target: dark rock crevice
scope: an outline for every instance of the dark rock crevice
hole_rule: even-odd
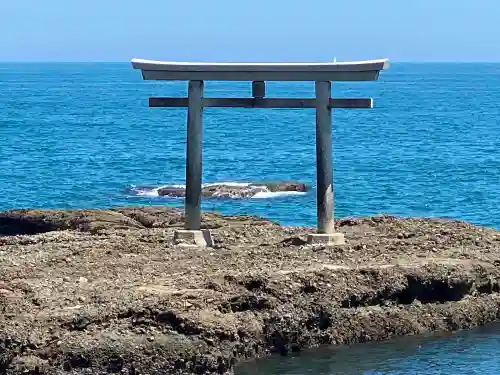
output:
[[[395,288],[390,286],[379,289],[374,289],[364,293],[353,293],[340,302],[341,308],[352,308],[381,305],[407,305],[417,301],[423,304],[430,304],[452,302],[460,301],[467,296],[474,295],[478,293],[483,294],[497,293],[500,289],[498,281],[488,280],[474,280],[465,278],[461,279],[457,278],[434,278],[427,276],[406,275],[407,283],[401,288]]]
[[[220,306],[219,307],[219,311],[226,313],[230,313],[250,311],[256,311],[272,309],[275,305],[273,299],[263,296],[258,296],[249,294],[251,295],[241,295],[235,296],[231,298]]]

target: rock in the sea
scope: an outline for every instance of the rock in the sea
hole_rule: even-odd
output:
[[[308,189],[306,184],[305,184],[301,182],[295,182],[291,181],[293,182],[270,183],[265,186],[272,192],[307,192]]]
[[[207,184],[202,187],[201,195],[205,198],[247,198],[254,197],[257,193],[274,192],[304,192],[308,191],[306,183],[292,181],[290,182],[268,183],[258,184],[260,183],[243,184],[239,185],[235,184]],[[185,188],[174,186],[168,186],[158,189],[158,196],[181,197],[185,197]]]
[[[173,187],[167,186],[159,189],[158,190],[158,195],[161,196],[180,197],[184,197],[185,195],[185,188]]]
[[[214,184],[212,185],[204,186],[202,189],[202,196],[207,198],[211,197],[216,198],[249,198],[254,196],[260,192],[267,192],[267,187],[258,185],[238,186],[229,185],[221,184]]]

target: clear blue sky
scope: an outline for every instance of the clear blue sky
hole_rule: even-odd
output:
[[[338,60],[365,59],[387,57],[395,61],[500,61],[500,0],[242,0],[0,0],[0,61],[127,61],[132,57],[175,60],[266,61],[330,61],[335,55]]]

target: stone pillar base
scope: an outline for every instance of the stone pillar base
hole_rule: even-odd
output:
[[[193,247],[204,248],[213,246],[213,241],[210,230],[177,230],[174,234],[174,242],[179,245],[189,247]]]
[[[335,246],[344,245],[345,241],[344,234],[336,232],[338,233],[332,233],[328,234],[318,233],[309,234],[307,238],[307,243],[313,245],[318,245]]]

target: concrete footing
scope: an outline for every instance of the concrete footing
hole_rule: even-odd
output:
[[[204,248],[213,246],[213,241],[210,230],[177,230],[174,234],[174,242],[179,245],[190,247]]]
[[[328,234],[318,233],[309,234],[307,238],[307,243],[313,245],[320,245],[335,246],[344,245],[345,241],[344,234],[336,232],[338,233],[332,233]]]

